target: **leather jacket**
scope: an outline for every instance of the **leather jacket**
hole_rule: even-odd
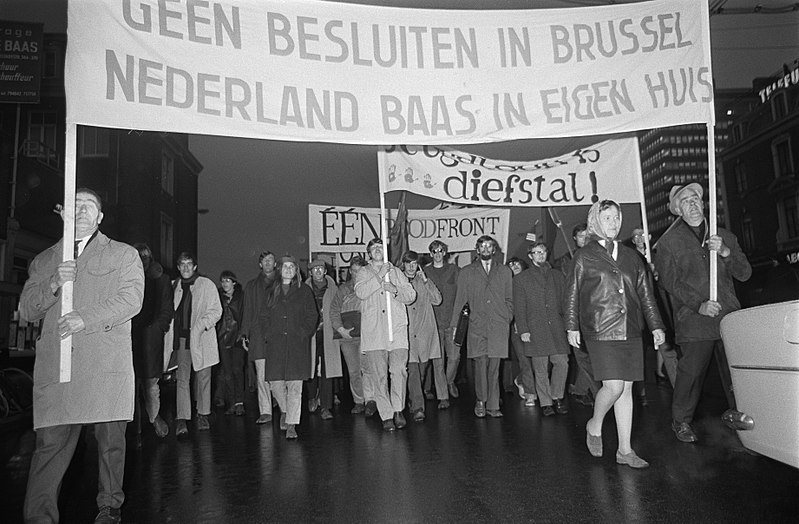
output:
[[[636,252],[618,243],[617,261],[613,259],[601,244],[594,240],[575,253],[564,299],[566,330],[581,331],[583,338],[594,340],[625,340],[629,338],[640,338],[646,322],[651,330],[664,328],[656,303],[651,281],[647,274],[646,267]]]

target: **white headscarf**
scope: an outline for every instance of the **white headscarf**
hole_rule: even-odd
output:
[[[593,203],[589,210],[587,220],[587,230],[590,235],[596,238],[611,242],[615,239],[615,235],[613,238],[608,237],[599,219],[600,209],[601,205],[605,203],[605,209],[607,209],[608,205],[615,206],[619,212],[619,231],[621,230],[622,216],[622,212],[620,206],[612,200],[604,200]]]

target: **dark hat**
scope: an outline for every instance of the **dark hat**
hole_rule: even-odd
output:
[[[673,215],[680,216],[679,205],[682,199],[695,193],[701,200],[703,197],[703,189],[701,185],[697,183],[691,183],[684,186],[676,185],[671,188],[669,196],[669,210]]]
[[[316,267],[321,267],[325,268],[326,267],[326,263],[322,260],[318,259],[314,259],[309,263],[308,267],[309,271]]]

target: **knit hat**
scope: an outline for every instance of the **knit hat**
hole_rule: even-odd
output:
[[[701,200],[703,197],[703,189],[701,185],[697,183],[691,183],[684,186],[676,185],[671,188],[669,196],[669,210],[673,215],[680,216],[679,205],[682,199],[694,194],[698,196]]]
[[[316,267],[321,267],[326,268],[326,263],[322,260],[318,259],[314,259],[309,263],[308,267],[309,271]]]

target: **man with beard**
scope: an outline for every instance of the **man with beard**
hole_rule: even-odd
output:
[[[459,272],[457,290],[450,326],[454,330],[457,326],[460,311],[467,302],[471,308],[467,336],[467,357],[474,360],[474,366],[476,402],[474,412],[477,417],[482,418],[487,414],[491,417],[503,417],[499,407],[499,370],[501,359],[507,358],[510,323],[513,317],[512,272],[508,267],[494,259],[497,243],[491,236],[483,235],[477,239],[476,247],[478,258]]]

